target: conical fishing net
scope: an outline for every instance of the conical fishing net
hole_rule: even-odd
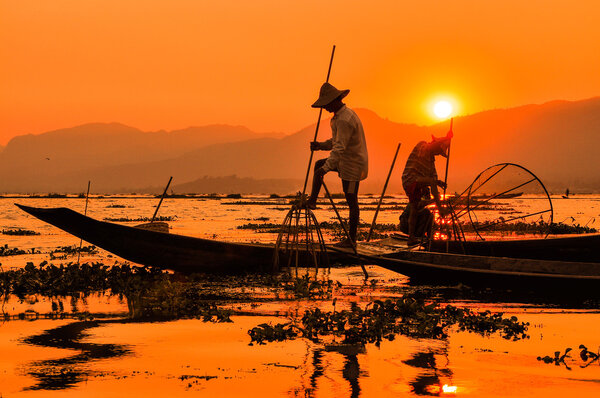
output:
[[[521,166],[509,163],[502,163],[490,167],[479,174],[471,184],[463,193],[452,198],[450,202],[466,236],[481,239],[492,238],[521,238],[531,235],[544,238],[548,235],[553,218],[553,208],[549,195],[543,184],[532,172]]]

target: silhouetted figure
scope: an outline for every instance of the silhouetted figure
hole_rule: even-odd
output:
[[[408,234],[409,236],[407,244],[411,246],[418,243],[415,232],[417,223],[417,212],[413,210],[418,208],[421,200],[426,189],[430,189],[439,212],[441,216],[445,216],[445,210],[441,205],[440,194],[439,196],[438,186],[445,188],[445,183],[438,179],[437,172],[435,166],[435,156],[442,156],[447,157],[447,151],[449,147],[451,138],[450,131],[446,137],[438,138],[432,136],[432,141],[428,143],[424,141],[419,142],[414,148],[409,156],[404,169],[402,177],[403,187],[409,200],[410,208],[408,218]]]
[[[426,240],[430,239],[429,234],[433,221],[433,216],[431,212],[427,207],[431,202],[429,189],[426,189],[426,192],[418,204],[416,214],[417,212],[417,218],[414,233],[415,238],[425,238]],[[401,214],[399,218],[400,225],[399,226],[400,231],[406,234],[409,234],[409,217],[412,207],[409,202]]]
[[[323,108],[334,115],[331,120],[332,139],[322,142],[311,142],[310,147],[312,151],[325,150],[331,151],[328,158],[315,161],[312,190],[306,206],[312,209],[316,208],[317,199],[325,174],[331,171],[337,171],[341,179],[346,201],[349,207],[349,229],[350,241],[346,240],[339,244],[341,246],[350,247],[355,244],[359,217],[358,194],[359,182],[367,177],[368,171],[368,157],[366,141],[362,124],[356,113],[345,105],[342,100],[349,92],[349,90],[339,90],[329,83],[325,83],[321,86],[319,97],[312,107]]]

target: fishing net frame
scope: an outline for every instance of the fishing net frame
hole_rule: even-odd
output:
[[[551,198],[549,193],[542,181],[532,172],[528,169],[518,164],[512,163],[498,163],[487,168],[477,175],[473,182],[454,200],[461,199],[466,192],[465,208],[459,211],[456,215],[456,219],[468,215],[470,224],[476,234],[478,239],[485,240],[481,232],[496,225],[504,224],[534,216],[549,213],[549,220],[540,225],[545,225],[546,229],[543,234],[546,239],[550,232],[550,227],[553,222],[554,211]],[[497,221],[480,226],[474,211],[478,208],[490,202],[495,199],[502,198],[503,195],[509,195],[516,190],[535,183],[540,186],[539,193],[544,195],[548,202],[548,206],[540,211],[530,213],[505,219],[501,217]],[[527,181],[519,183],[498,193],[493,194],[483,200],[480,200],[474,196],[481,188],[509,167],[516,168],[517,172],[522,172],[529,176]],[[492,171],[490,176],[485,176]]]

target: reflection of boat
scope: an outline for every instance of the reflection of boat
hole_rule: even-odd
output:
[[[271,269],[274,245],[262,244],[250,244],[227,242],[164,233],[95,220],[66,208],[36,208],[16,204],[18,207],[41,220],[53,225],[88,242],[135,263],[169,269],[185,273],[198,272],[229,273]]]
[[[577,284],[584,283],[600,287],[600,262],[580,262],[501,257],[407,250],[405,243],[393,238],[389,238],[367,245],[360,245],[359,254],[367,261],[411,277],[411,282],[442,283],[461,283],[490,286],[497,285],[520,285],[534,287],[536,283],[547,285],[548,283],[560,285],[573,283]],[[595,234],[596,239],[600,239],[600,235]]]

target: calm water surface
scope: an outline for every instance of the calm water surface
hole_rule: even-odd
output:
[[[446,302],[481,310],[499,311],[531,323],[528,340],[508,341],[496,335],[488,337],[454,331],[445,340],[411,339],[400,336],[379,346],[343,346],[336,344],[316,344],[302,339],[286,342],[251,346],[247,331],[260,324],[284,322],[292,315],[316,306],[331,308],[331,301],[286,300],[228,305],[239,314],[232,317],[233,323],[216,324],[193,320],[162,322],[139,322],[126,319],[127,303],[118,297],[95,295],[66,305],[66,310],[85,310],[107,316],[94,321],[62,320],[10,321],[0,324],[0,397],[38,397],[207,396],[393,397],[414,396],[527,397],[538,396],[561,397],[576,393],[582,396],[598,396],[600,392],[600,366],[597,362],[585,368],[577,347],[582,343],[596,353],[600,347],[600,312],[595,300],[567,301],[558,290],[545,299],[492,291],[474,294],[450,287]],[[274,241],[274,236],[235,228],[260,218],[276,223],[282,220],[289,205],[273,200],[271,205],[231,204],[240,200],[168,199],[162,205],[160,215],[178,217],[171,223],[172,233],[234,241]],[[83,212],[84,199],[0,199],[0,229],[24,228],[40,232],[37,236],[1,236],[2,244],[23,249],[36,249],[39,253],[0,258],[4,269],[48,260],[50,251],[58,246],[79,245],[78,239],[21,212],[12,202],[47,207],[65,206]],[[319,276],[341,282],[343,288],[333,293],[339,301],[369,302],[374,299],[399,296],[406,287],[407,278],[375,266],[367,266],[369,273],[378,283],[364,285],[359,267],[334,269]],[[97,219],[125,217],[152,217],[157,199],[92,198],[87,214]],[[591,196],[584,198],[554,199],[555,222],[573,217],[578,224],[598,227],[600,218],[600,197]],[[50,312],[50,301],[40,296],[22,302],[13,298],[4,304],[3,311],[11,313],[27,311]],[[535,358],[564,351],[568,346],[574,349],[563,365],[545,364]],[[81,261],[101,261],[108,265],[122,260],[101,250],[96,256],[82,256]],[[521,198],[512,202],[517,209],[536,209],[539,198]],[[378,222],[396,223],[399,210],[379,213]],[[322,222],[335,216],[328,208],[324,207],[315,213]],[[374,211],[361,212],[361,218],[369,223]],[[387,199],[388,203],[402,202],[402,197]],[[77,261],[72,257],[52,263]],[[377,199],[362,198],[367,204]],[[254,198],[247,201],[262,201],[266,198]],[[448,385],[446,392],[438,390]]]

